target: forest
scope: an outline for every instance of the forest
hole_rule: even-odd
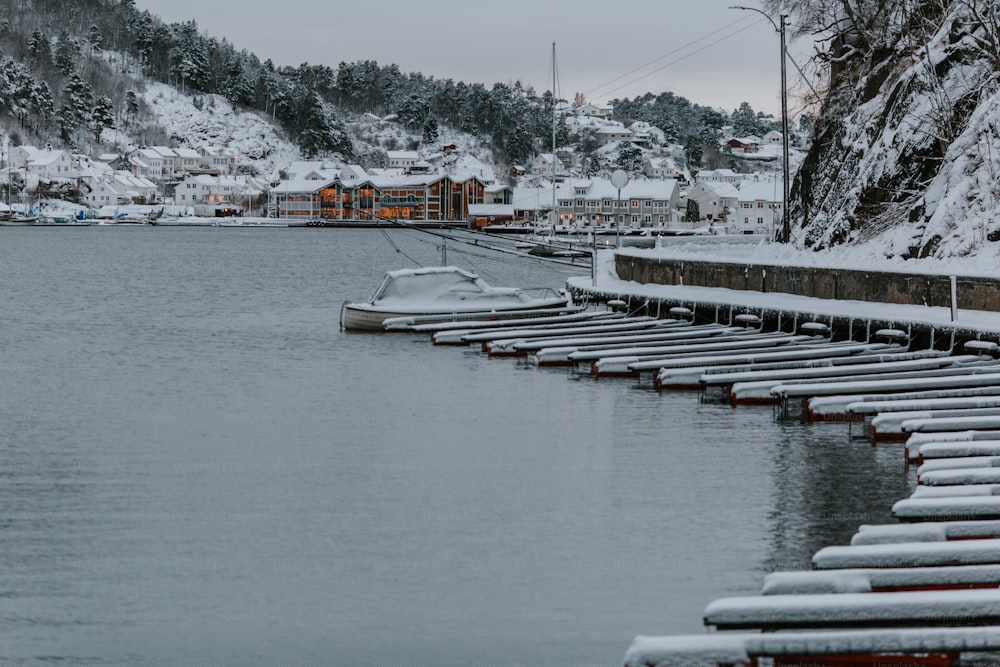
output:
[[[169,84],[193,96],[220,94],[236,107],[260,111],[282,127],[307,159],[325,154],[362,162],[370,156],[358,156],[344,122],[347,114],[368,112],[383,117],[391,115],[425,142],[434,142],[442,124],[489,140],[498,163],[514,164],[551,149],[554,93],[536,91],[519,83],[488,86],[402,71],[398,64],[380,64],[374,61],[342,62],[336,66],[304,64],[284,68],[201,31],[194,21],[166,24],[129,0],[0,0],[0,118],[15,141],[55,139],[71,149],[97,139],[105,128],[120,127],[151,143],[158,139],[142,127],[143,104],[137,94],[145,78]],[[726,111],[702,107],[670,92],[613,101],[616,119],[627,124],[641,119],[664,131],[670,140],[685,146],[690,162],[697,167],[705,151],[718,151],[718,130],[733,123],[737,135],[762,134],[775,126],[745,103],[730,116]],[[557,128],[557,146],[574,142],[592,150],[594,137],[572,136],[561,122]]]

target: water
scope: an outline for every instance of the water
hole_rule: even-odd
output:
[[[433,348],[423,336],[350,334],[338,331],[340,303],[369,296],[384,270],[437,260],[438,250],[403,233],[392,234],[400,253],[377,232],[360,230],[133,228],[5,229],[0,244],[3,314],[0,336],[5,391],[0,406],[0,658],[4,664],[271,665],[618,665],[633,636],[700,631],[703,607],[717,597],[755,593],[768,571],[805,568],[818,547],[846,543],[859,523],[890,522],[889,508],[911,485],[899,445],[872,449],[864,439],[849,440],[844,425],[776,421],[769,408],[735,408],[685,393],[657,393],[628,381],[583,381],[561,370],[537,369],[455,348]],[[562,286],[566,278],[541,264],[461,255],[452,247],[448,260],[478,269],[494,284]]]

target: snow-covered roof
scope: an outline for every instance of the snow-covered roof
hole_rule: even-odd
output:
[[[514,216],[514,209],[513,205],[505,204],[471,204],[468,206],[469,216]]]

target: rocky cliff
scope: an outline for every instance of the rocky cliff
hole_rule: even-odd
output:
[[[921,2],[877,3],[893,7],[869,30],[858,30],[859,20],[839,15],[841,29],[831,31],[827,53],[829,82],[810,152],[792,185],[790,213],[796,245],[819,249],[845,244],[879,243],[890,257],[955,257],[973,253],[1000,239],[1000,48],[996,0],[925,0]],[[851,9],[859,3],[844,1],[841,8]]]

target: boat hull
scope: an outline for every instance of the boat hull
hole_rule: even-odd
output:
[[[507,309],[498,309],[486,311],[478,310],[454,310],[435,312],[401,312],[376,308],[367,303],[348,303],[344,305],[341,318],[342,328],[349,331],[385,332],[384,324],[386,320],[398,318],[420,318],[421,323],[444,322],[466,319],[500,320],[510,317],[524,317],[530,310],[536,310],[541,313],[550,314],[550,309],[564,306],[569,307],[568,301],[553,299],[540,302],[535,307],[528,307],[523,304]]]

